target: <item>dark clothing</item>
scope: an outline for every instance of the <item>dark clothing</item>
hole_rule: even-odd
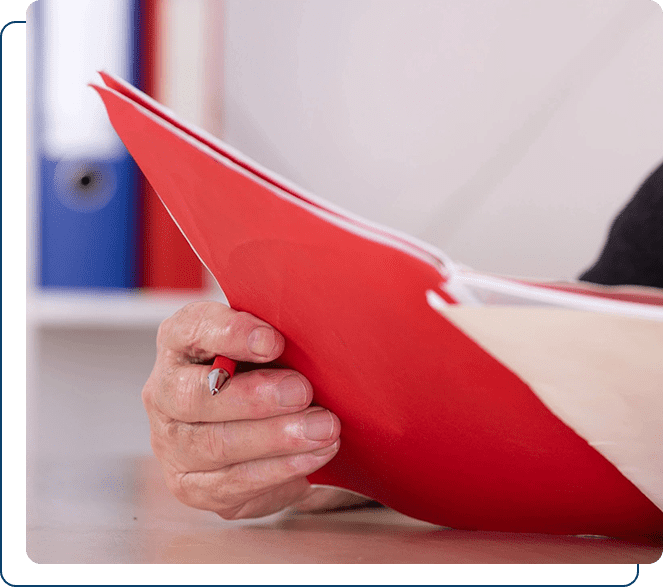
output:
[[[604,248],[597,262],[581,276],[579,280],[606,285],[639,285],[663,288],[663,165],[661,165],[644,183],[614,221]]]

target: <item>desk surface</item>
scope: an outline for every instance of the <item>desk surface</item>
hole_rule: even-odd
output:
[[[228,522],[211,513],[191,509],[179,503],[167,491],[156,460],[150,457],[108,459],[82,459],[66,462],[30,462],[28,472],[28,509],[27,552],[33,561],[41,563],[652,563],[661,556],[663,545],[627,542],[623,540],[447,530],[409,518],[390,510],[360,510],[326,514],[280,514],[259,520]]]

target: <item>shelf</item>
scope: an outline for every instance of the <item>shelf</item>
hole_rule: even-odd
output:
[[[186,304],[196,301],[205,300],[226,301],[220,289],[215,288],[187,293],[171,292],[162,293],[141,291],[108,291],[100,290],[82,291],[76,290],[32,291],[27,297],[27,320],[29,326],[40,328],[92,328],[129,329],[156,329],[161,322]]]

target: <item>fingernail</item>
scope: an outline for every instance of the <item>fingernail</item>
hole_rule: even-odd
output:
[[[300,378],[294,375],[289,375],[279,382],[277,389],[278,391],[278,403],[283,407],[291,407],[303,405],[306,403],[308,393],[306,387]]]
[[[310,453],[316,456],[325,456],[337,451],[339,447],[340,443],[338,440],[330,446],[324,448],[313,451]]]
[[[334,424],[331,413],[326,410],[316,410],[307,414],[304,419],[303,431],[307,438],[313,440],[328,440],[332,435]]]
[[[247,341],[247,345],[250,351],[258,356],[267,357],[271,355],[276,343],[276,338],[273,330],[267,327],[260,326],[253,330],[248,337]]]

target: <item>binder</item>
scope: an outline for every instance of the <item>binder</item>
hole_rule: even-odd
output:
[[[204,269],[179,229],[160,202],[149,183],[140,173],[141,213],[140,224],[142,237],[139,258],[141,265],[140,287],[158,290],[174,290],[178,289],[197,290],[204,288]],[[177,87],[179,79],[184,83],[185,73],[181,68],[202,67],[200,63],[179,63],[179,69],[169,53],[179,50],[177,46],[168,49],[165,44],[177,28],[188,32],[188,55],[192,45],[204,43],[206,39],[196,22],[193,27],[182,15],[173,15],[174,3],[168,0],[142,0],[141,50],[142,54],[141,63],[140,90],[163,103],[171,86]],[[192,101],[209,89],[186,83],[187,99]],[[185,4],[180,3],[179,7],[189,13],[193,12],[194,2],[189,1]]]
[[[39,203],[38,280],[41,287],[88,288],[133,288],[138,286],[137,260],[138,230],[137,168],[108,122],[99,103],[91,99],[84,85],[98,69],[104,67],[135,82],[138,55],[137,16],[139,5],[137,0],[113,0],[109,2],[97,2],[93,0],[38,0],[35,13],[39,47],[36,68],[38,102],[37,123]]]
[[[112,123],[201,260],[217,279],[232,307],[268,321],[284,335],[287,344],[279,362],[304,374],[313,383],[315,402],[337,414],[342,422],[341,447],[336,457],[309,477],[310,482],[347,488],[377,500],[408,515],[440,525],[468,529],[619,536],[659,536],[663,527],[662,414],[660,349],[663,344],[663,292],[639,288],[616,289],[576,284],[537,283],[477,273],[461,266],[430,245],[358,217],[304,191],[201,130],[191,126],[121,80],[104,74],[105,86],[94,86],[103,100]],[[164,162],[177,159],[177,169]]]

